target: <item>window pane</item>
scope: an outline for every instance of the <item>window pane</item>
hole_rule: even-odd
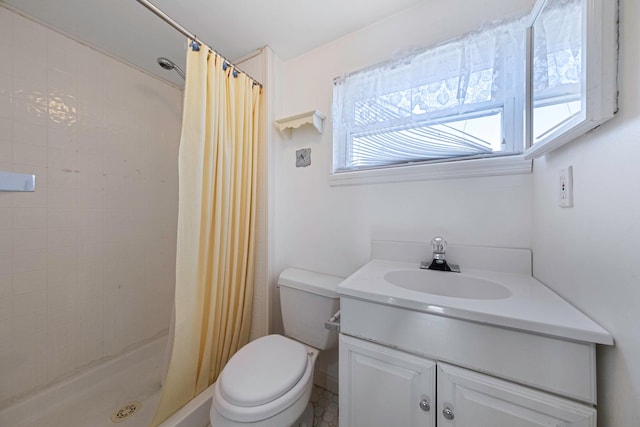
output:
[[[520,153],[523,149],[522,141],[515,138],[522,135],[522,115],[514,111],[524,106],[525,70],[525,21],[521,18],[491,26],[447,43],[421,51],[401,60],[392,61],[344,77],[335,84],[333,106],[334,154],[333,171],[342,171],[405,163]]]
[[[582,28],[582,15],[581,0],[549,0],[536,21],[533,28],[534,41],[533,76],[533,144],[549,133],[581,113],[582,83],[583,79],[582,48],[583,43]]]
[[[344,169],[361,169],[403,163],[483,155],[490,155],[495,152],[501,151],[503,138],[501,130],[502,116],[502,110],[489,112],[485,115],[437,123],[416,125],[399,129],[392,129],[353,136],[351,142],[351,159]]]

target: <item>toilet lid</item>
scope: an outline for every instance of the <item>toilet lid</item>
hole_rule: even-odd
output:
[[[229,402],[237,406],[250,407],[266,404],[280,397],[292,388],[302,377],[307,367],[307,354],[306,349],[301,343],[279,335],[268,335],[247,344],[234,355],[224,368],[218,380],[221,394]]]

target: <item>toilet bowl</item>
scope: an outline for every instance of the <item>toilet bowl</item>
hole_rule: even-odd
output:
[[[242,426],[265,427],[312,427],[313,411],[309,402],[313,383],[314,366],[320,350],[334,347],[337,342],[337,333],[324,329],[324,322],[339,309],[338,296],[335,289],[341,278],[291,268],[284,270],[279,279],[282,313],[286,336],[270,335],[252,341],[242,348],[230,359],[215,383],[210,413],[211,425],[217,427],[238,427]]]

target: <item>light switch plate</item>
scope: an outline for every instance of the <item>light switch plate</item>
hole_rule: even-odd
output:
[[[311,163],[311,157],[310,159],[311,149],[309,148],[305,148],[296,151],[296,167],[305,167],[310,165]]]

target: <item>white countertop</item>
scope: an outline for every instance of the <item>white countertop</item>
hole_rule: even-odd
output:
[[[508,288],[512,295],[504,299],[490,300],[480,300],[441,296],[405,289],[387,282],[384,277],[388,272],[400,270],[418,269],[418,263],[374,259],[346,279],[338,286],[337,290],[341,297],[351,297],[392,306],[438,315],[488,324],[584,342],[613,345],[612,335],[529,274],[521,272],[499,272],[461,266],[462,273],[443,272],[439,274],[456,274],[496,282]]]

